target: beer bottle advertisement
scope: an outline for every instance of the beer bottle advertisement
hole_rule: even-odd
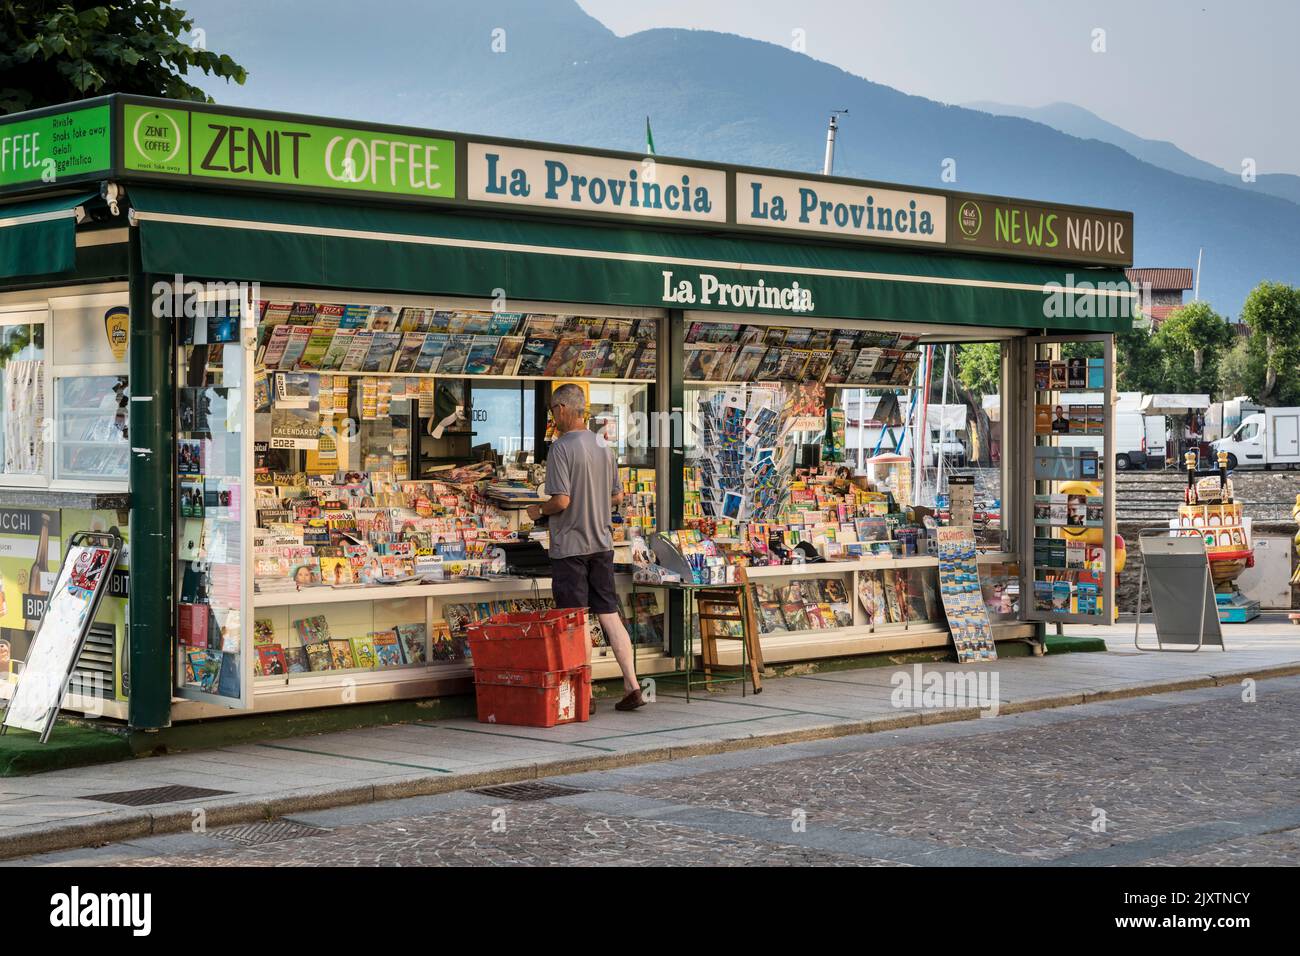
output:
[[[61,515],[58,510],[13,508],[0,507],[0,636],[10,642],[13,656],[20,659],[30,637],[36,628],[47,597],[61,562]]]

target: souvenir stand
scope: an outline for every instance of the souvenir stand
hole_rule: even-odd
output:
[[[125,531],[128,562],[100,611],[113,636],[89,640],[81,662],[113,676],[103,712],[142,730],[201,717],[469,692],[464,625],[482,615],[546,603],[545,528],[530,526],[518,505],[537,497],[547,463],[549,392],[563,382],[578,383],[619,467],[625,497],[612,522],[620,564],[632,539],[663,531],[703,574],[745,564],[769,662],[952,646],[965,619],[945,587],[934,513],[911,499],[912,476],[887,461],[877,481],[835,473],[844,456],[846,391],[909,397],[922,350],[935,344],[998,341],[1002,359],[1002,542],[952,581],[983,588],[994,641],[1035,640],[1048,616],[1027,599],[1040,580],[1071,583],[1070,619],[1096,620],[1089,577],[1040,571],[1034,507],[1046,493],[1049,519],[1064,471],[1018,482],[1057,440],[1036,435],[1036,367],[1072,336],[1105,359],[1103,389],[1112,392],[1111,337],[1130,326],[1134,298],[1119,270],[1131,263],[1131,214],[632,154],[115,95],[0,119],[0,135],[29,135],[61,165],[53,183],[34,168],[0,177],[0,330],[6,389],[41,387],[36,400],[5,407],[0,513],[36,543],[0,603],[11,631],[57,561],[57,543],[74,530]],[[617,586],[643,675],[677,669],[686,633],[680,599],[632,585],[622,567]],[[38,444],[31,420],[43,401],[58,419],[49,446]],[[594,677],[618,674],[601,634],[592,631]],[[1114,509],[1109,487],[1082,502],[1088,528],[1096,497],[1109,535]],[[521,554],[538,545],[543,574],[523,574]],[[1109,577],[1100,576],[1095,606],[1110,604]],[[1098,419],[1109,443],[1109,405]]]

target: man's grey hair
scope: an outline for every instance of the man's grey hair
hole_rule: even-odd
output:
[[[557,388],[551,397],[551,406],[561,405],[570,410],[580,414],[585,412],[586,406],[586,397],[581,387],[570,383]]]

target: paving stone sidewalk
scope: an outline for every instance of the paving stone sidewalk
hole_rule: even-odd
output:
[[[324,808],[427,795],[485,785],[957,720],[973,720],[1047,708],[1240,683],[1247,675],[1263,678],[1300,674],[1300,628],[1281,622],[1224,627],[1229,650],[1208,649],[1197,653],[1139,653],[1132,648],[1132,624],[1075,631],[1107,637],[1109,652],[1006,659],[988,665],[926,664],[918,673],[984,675],[978,699],[894,701],[896,674],[918,674],[913,665],[827,672],[769,680],[762,694],[741,697],[736,684],[717,694],[694,693],[689,703],[667,684],[660,685],[657,702],[630,715],[615,712],[606,699],[591,722],[544,729],[483,725],[470,720],[430,721],[248,744],[0,780],[0,856],[6,857],[191,830],[199,817],[207,828]],[[97,795],[165,786],[201,787],[218,793],[132,809],[93,797]]]

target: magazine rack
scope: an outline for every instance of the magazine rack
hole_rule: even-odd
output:
[[[1114,617],[1115,597],[1114,459],[1114,352],[1112,335],[1029,337],[1022,402],[1027,427],[1021,437],[1024,462],[1021,494],[1022,620],[1039,622],[1094,624],[1107,623]],[[1075,357],[1066,357],[1066,345],[1074,346]]]

